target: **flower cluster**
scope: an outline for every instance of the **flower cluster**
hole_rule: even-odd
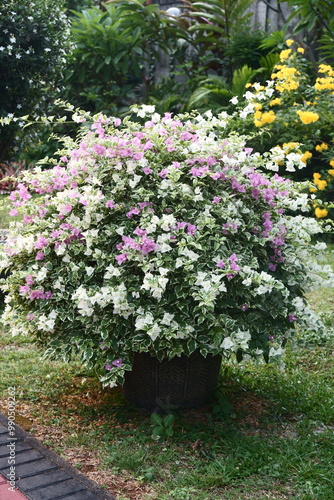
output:
[[[236,115],[235,129],[246,133],[257,131],[257,138],[253,138],[249,143],[258,151],[263,152],[275,147],[277,152],[286,149],[286,145],[295,144],[289,149],[298,154],[302,152],[303,171],[296,170],[295,174],[290,174],[295,171],[290,167],[288,171],[290,176],[298,181],[302,180],[317,181],[321,176],[321,181],[309,186],[310,192],[314,193],[316,200],[313,204],[315,216],[322,218],[328,216],[334,217],[334,212],[331,204],[334,185],[333,167],[334,161],[334,153],[332,123],[332,118],[334,110],[333,91],[334,85],[334,70],[330,65],[320,64],[317,70],[317,75],[312,75],[312,70],[308,65],[304,56],[304,49],[300,47],[292,40],[286,40],[287,49],[283,50],[280,55],[280,61],[276,65],[269,81],[264,85],[256,84],[248,84],[248,88],[245,94],[246,105],[240,105]],[[283,173],[283,163],[278,162],[280,172]]]
[[[264,357],[277,356],[282,344],[293,332],[297,323],[303,321],[303,290],[316,282],[319,271],[312,266],[312,235],[322,231],[318,221],[304,216],[309,209],[308,195],[299,193],[298,186],[274,172],[263,173],[263,168],[273,168],[278,160],[299,163],[301,156],[289,157],[289,151],[271,151],[263,157],[245,146],[245,138],[224,133],[227,121],[225,113],[215,118],[209,111],[205,115],[161,116],[151,107],[143,105],[134,121],[96,116],[90,128],[85,123],[76,141],[66,139],[68,146],[61,151],[57,163],[50,169],[25,172],[11,197],[14,222],[4,248],[2,267],[12,269],[4,287],[7,293],[4,321],[11,325],[12,331],[33,334],[50,354],[66,356],[77,352],[88,365],[99,371],[105,384],[122,382],[124,371],[130,369],[134,352],[149,352],[160,359],[190,354],[198,348],[203,355],[241,353]],[[84,115],[76,112],[76,121],[85,121]]]

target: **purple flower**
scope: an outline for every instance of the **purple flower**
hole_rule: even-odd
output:
[[[23,285],[25,286],[20,286],[19,291],[19,292],[24,293],[29,293],[30,291],[30,287],[27,285]]]
[[[45,298],[44,291],[42,290],[34,290],[30,293],[29,298],[30,300],[39,299],[43,299]]]
[[[250,307],[246,304],[242,304],[241,309],[243,311],[245,311]]]
[[[157,174],[162,178],[166,178],[168,174],[168,169],[164,169]]]
[[[152,167],[147,166],[149,167],[146,167],[142,168],[143,172],[147,175],[151,174],[153,172],[151,168]]]
[[[35,248],[38,249],[44,248],[44,247],[48,245],[48,240],[44,237],[40,235],[39,235],[36,242],[35,243]]]
[[[237,272],[240,271],[240,267],[234,262],[232,262],[230,267],[232,268],[230,269]]]
[[[153,240],[149,238],[143,237],[142,240],[143,242],[141,246],[141,252],[144,254],[142,255],[146,255],[149,253],[158,249],[159,247]]]
[[[115,258],[117,261],[119,265],[120,265],[128,259],[128,258],[127,254],[123,253],[121,254],[120,254],[116,256],[115,257]]]
[[[217,267],[221,268],[225,268],[225,263],[223,259],[222,259],[218,261],[216,265]]]
[[[41,252],[41,251],[37,253],[36,256],[36,260],[44,260],[45,256],[44,252]]]
[[[34,284],[34,280],[32,275],[28,275],[25,279],[26,283],[29,285],[30,285]]]
[[[292,322],[296,321],[297,320],[297,316],[296,318],[295,314],[291,313],[290,315],[289,313],[289,321]]]
[[[194,235],[197,230],[197,226],[195,225],[191,225],[193,224],[188,223],[187,228],[187,233],[190,235]]]
[[[118,359],[117,359],[113,361],[112,360],[112,365],[116,366],[117,367],[121,367],[123,363],[122,359],[120,358]]]
[[[229,260],[231,261],[229,262],[237,262],[239,260],[234,252],[228,259]]]
[[[146,236],[147,232],[146,230],[142,229],[138,226],[137,226],[135,230],[134,229],[133,233],[139,236]]]
[[[128,218],[132,218],[134,214],[135,215],[136,215],[140,213],[140,210],[136,207],[131,207],[129,212],[126,213],[126,215]]]
[[[105,364],[105,370],[107,370],[109,371],[113,369],[113,367],[121,367],[123,363],[121,358],[118,359],[111,362],[113,363],[109,364],[107,361]]]
[[[114,202],[114,200],[112,199],[110,200],[108,200],[105,204],[106,207],[109,208],[115,208],[113,207],[117,206]]]
[[[220,203],[221,199],[221,198],[216,196],[214,197],[212,202],[217,204]]]

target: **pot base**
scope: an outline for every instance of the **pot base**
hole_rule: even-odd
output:
[[[167,360],[159,361],[148,353],[139,353],[135,354],[132,371],[125,373],[125,381],[123,387],[123,393],[128,402],[136,405],[143,411],[152,411],[160,409],[183,409],[198,408],[204,404],[212,394],[216,386],[222,358],[218,355],[214,356],[210,355],[202,356],[198,350],[188,357],[184,355]]]

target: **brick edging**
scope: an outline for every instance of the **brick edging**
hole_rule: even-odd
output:
[[[78,482],[84,488],[96,496],[96,500],[116,500],[116,498],[105,491],[94,482],[82,474],[74,467],[54,452],[42,445],[40,441],[24,430],[15,424],[15,437],[16,439],[24,442],[32,448],[37,451],[46,458],[68,473],[72,479]],[[8,419],[2,414],[0,414],[0,424],[8,429]],[[23,492],[18,485],[18,489],[24,494],[29,494],[24,491]],[[35,477],[38,473],[31,476],[31,477]],[[5,477],[6,474],[0,470]]]

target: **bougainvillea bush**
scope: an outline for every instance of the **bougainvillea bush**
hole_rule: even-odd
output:
[[[320,224],[312,218],[304,216],[310,210],[307,194],[300,194],[298,186],[276,174],[260,172],[259,168],[270,168],[274,160],[271,153],[261,156],[246,148],[244,139],[236,135],[224,136],[228,118],[223,114],[216,118],[209,112],[204,116],[194,114],[182,116],[158,115],[150,105],[134,109],[135,116],[122,124],[119,119],[96,116],[93,123],[80,131],[77,142],[66,137],[57,162],[51,169],[24,173],[16,191],[11,194],[13,223],[4,251],[2,267],[12,269],[4,289],[8,292],[3,320],[11,326],[11,331],[34,335],[50,355],[68,358],[75,354],[99,372],[105,384],[122,382],[124,371],[130,369],[134,352],[149,352],[160,359],[191,353],[198,348],[205,357],[208,353],[263,356],[268,360],[282,354],[282,344],[295,330],[297,324],[316,329],[320,324],[306,304],[303,295],[305,289],[322,279],[310,255],[320,247],[311,243],[312,236],[322,231]],[[72,117],[78,122],[86,120],[84,113],[76,112]],[[299,166],[301,154],[285,160]],[[333,273],[325,269],[327,279],[333,279]]]

